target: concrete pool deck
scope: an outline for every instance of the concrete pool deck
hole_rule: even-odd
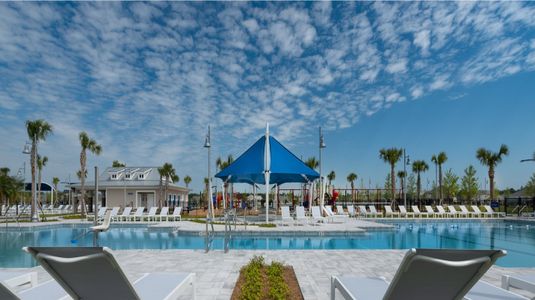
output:
[[[214,299],[229,299],[239,275],[240,268],[256,255],[263,255],[267,262],[274,260],[293,266],[305,299],[330,299],[330,275],[351,274],[362,276],[383,276],[388,280],[392,279],[406,250],[285,250],[281,251],[243,250],[231,251],[227,253],[220,251],[212,251],[208,253],[197,250],[118,250],[113,252],[119,263],[131,281],[140,277],[143,273],[152,272],[191,272],[196,273],[196,283],[197,299],[203,300]],[[501,286],[501,275],[514,274],[535,274],[535,268],[506,268],[494,266],[484,275],[483,279],[496,286]],[[40,267],[34,267],[39,275],[39,283],[52,278]],[[526,291],[514,290],[516,292],[530,298],[535,296]]]

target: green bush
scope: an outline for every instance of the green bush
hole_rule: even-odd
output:
[[[266,223],[268,224],[259,224],[256,226],[261,227],[268,228],[272,228],[276,227],[276,224],[270,223]]]
[[[245,281],[244,285],[242,289],[241,298],[243,300],[260,300],[262,296],[262,270],[264,267],[264,261],[263,257],[259,256],[254,256],[250,263],[242,268],[242,274],[244,275]]]
[[[83,219],[85,218],[80,215],[65,215],[61,217],[65,220],[74,219]]]
[[[267,272],[270,289],[269,287],[269,299],[278,300],[282,300],[287,299],[289,293],[289,289],[287,284],[284,279],[283,275],[284,267],[281,263],[277,262],[272,262],[272,264],[267,268]]]

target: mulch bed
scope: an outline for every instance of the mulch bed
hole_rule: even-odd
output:
[[[285,266],[283,275],[284,279],[288,286],[289,290],[289,294],[287,299],[294,300],[304,300],[297,278],[292,266]],[[231,300],[241,300],[241,293],[242,287],[245,283],[245,279],[241,271],[238,279],[232,294]],[[270,299],[268,296],[269,284],[266,273],[267,266],[264,266],[262,273],[263,278],[262,282],[264,283],[262,295],[261,300]]]

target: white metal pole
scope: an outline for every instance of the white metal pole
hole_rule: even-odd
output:
[[[269,195],[270,173],[270,158],[271,154],[270,152],[269,131],[269,123],[267,123],[266,126],[265,142],[264,161],[264,170],[266,194],[266,223],[270,222],[268,216],[269,212]]]

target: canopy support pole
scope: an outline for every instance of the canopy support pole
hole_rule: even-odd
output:
[[[271,154],[270,150],[269,129],[269,123],[267,123],[266,126],[265,140],[264,159],[264,172],[266,200],[265,205],[266,203],[266,224],[269,223],[269,195],[270,173],[270,162]]]

